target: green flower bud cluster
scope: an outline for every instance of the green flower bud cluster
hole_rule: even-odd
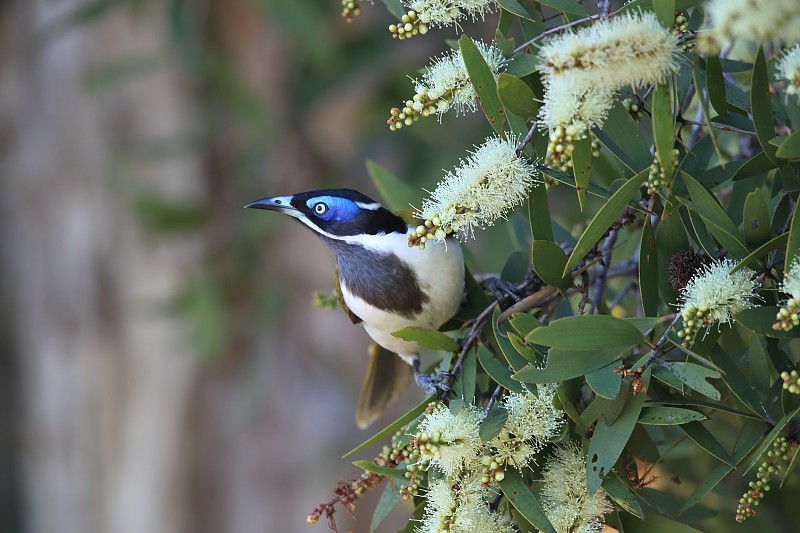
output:
[[[400,23],[389,25],[389,30],[395,39],[403,40],[418,35],[425,35],[428,31],[428,25],[420,21],[415,11],[411,10],[402,16]]]
[[[739,499],[736,515],[736,520],[741,523],[748,518],[757,514],[755,509],[759,504],[766,492],[769,492],[770,488],[769,482],[772,476],[780,473],[781,469],[785,467],[788,463],[791,446],[785,437],[779,437],[772,443],[772,449],[767,452],[767,460],[760,465],[756,476],[756,480],[749,483],[749,490]]]
[[[341,0],[342,7],[342,17],[344,17],[348,23],[351,23],[353,19],[361,15],[362,11],[361,6],[364,0]]]
[[[413,100],[407,100],[404,104],[403,108],[392,108],[390,111],[390,117],[387,121],[390,131],[396,131],[404,126],[409,126],[413,124],[422,117],[424,118],[436,113],[444,112],[450,107],[450,102],[445,98],[432,99],[428,97],[427,93],[423,91],[414,95]],[[418,110],[421,106],[421,110]]]
[[[451,226],[442,227],[442,223],[438,216],[431,219],[426,220],[408,235],[408,247],[418,246],[420,250],[424,250],[427,240],[433,240],[441,243],[449,234],[454,233]],[[458,207],[456,210],[458,214]]]
[[[648,178],[644,184],[647,188],[648,195],[653,195],[657,193],[663,185],[669,189],[671,186],[673,176],[666,176],[665,172],[657,155],[655,156],[650,168]],[[679,155],[680,153],[678,149],[673,149],[672,155],[673,159],[673,169],[677,169]]]
[[[635,102],[631,98],[627,98],[622,101],[622,103],[628,113],[634,121],[638,124],[644,116],[644,112],[642,108]]]
[[[572,155],[574,148],[573,142],[578,138],[578,130],[573,124],[566,126],[559,126],[554,129],[550,130],[547,150],[544,163],[548,167],[563,173],[568,173],[573,166]],[[600,152],[600,144],[595,138],[591,142],[592,155],[599,158]]]
[[[677,11],[675,15],[674,24],[671,32],[678,38],[681,43],[681,52],[690,52],[694,50],[695,46],[695,41],[692,39],[686,40],[687,36],[691,36],[691,32],[689,31],[687,13],[684,11]]]
[[[484,488],[488,488],[491,482],[495,481],[499,482],[503,480],[505,476],[505,462],[496,457],[489,455],[484,455],[481,459],[482,474],[481,481]]]
[[[790,298],[782,308],[778,312],[776,317],[777,321],[772,327],[776,330],[789,331],[795,326],[800,325],[800,299]]]
[[[694,305],[688,305],[682,312],[683,325],[682,329],[677,332],[677,335],[682,341],[683,346],[691,347],[701,329],[710,325],[711,321],[709,318],[709,308],[705,306],[698,307]]]
[[[793,370],[790,372],[784,371],[779,375],[783,381],[783,389],[793,394],[800,394],[800,376],[797,370]]]

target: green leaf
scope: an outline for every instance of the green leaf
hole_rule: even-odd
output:
[[[395,433],[402,428],[406,426],[422,414],[434,396],[430,396],[411,410],[397,419],[385,428],[368,439],[364,442],[341,457],[344,459],[360,451],[365,448],[370,446],[387,438]]]
[[[493,356],[490,351],[481,345],[478,349],[478,360],[485,371],[494,381],[508,390],[514,392],[521,392],[524,390],[522,384],[512,379],[510,370]]]
[[[764,257],[773,250],[780,248],[787,243],[789,235],[788,233],[783,233],[765,243],[742,259],[731,271],[732,273],[751,264]]]
[[[541,322],[535,317],[526,313],[514,313],[509,320],[509,322],[514,329],[523,337],[529,334],[533,330],[542,326]]]
[[[609,476],[603,480],[602,487],[609,496],[619,505],[629,513],[641,519],[645,516],[640,503],[637,497],[630,489],[627,485],[616,476]]]
[[[467,403],[474,404],[475,393],[476,389],[477,369],[477,357],[474,350],[471,350],[466,353],[462,362],[461,370],[462,376],[461,383],[462,393],[463,397]]]
[[[780,308],[776,306],[758,306],[738,313],[734,319],[741,325],[759,335],[770,337],[787,339],[800,337],[800,328],[794,328],[787,332],[779,329],[773,329],[773,324],[777,321],[776,317],[777,313]]]
[[[378,474],[378,475],[392,477],[398,479],[405,480],[405,469],[393,468],[380,466],[376,464],[371,460],[358,460],[351,463],[355,466],[363,469],[368,472]]]
[[[711,116],[706,99],[703,97],[701,89],[706,87],[706,79],[699,67],[699,55],[692,64],[692,77],[695,85],[700,93],[698,99],[703,116],[707,124],[711,124]],[[722,155],[719,147],[718,138],[718,132],[712,127],[705,128],[706,129],[713,145],[715,152],[720,160],[722,160]]]
[[[625,401],[623,409],[613,423],[608,423],[605,414],[599,418],[589,445],[587,468],[587,487],[590,494],[594,494],[601,485],[601,476],[607,475],[611,470],[625,447],[635,427],[645,399],[645,394],[634,395],[629,392],[629,388],[625,387],[616,401],[624,397]],[[644,387],[648,386],[650,378],[650,372],[648,368],[642,376]]]
[[[704,425],[699,422],[691,422],[680,426],[682,430],[686,433],[688,437],[710,454],[728,465],[735,466],[735,463],[730,455]]]
[[[529,523],[536,527],[540,531],[550,533],[556,533],[556,531],[550,522],[545,513],[538,500],[525,483],[520,474],[515,468],[510,468],[506,470],[503,480],[498,483],[501,490],[511,503]]]
[[[508,412],[500,403],[495,403],[481,422],[479,429],[479,436],[483,442],[487,442],[497,436],[508,418]]]
[[[709,100],[719,116],[724,118],[728,114],[726,93],[722,67],[719,56],[715,54],[708,54],[706,58],[707,77]]]
[[[575,187],[578,198],[580,211],[584,210],[586,193],[589,183],[592,153],[591,144],[591,139],[588,137],[580,139],[573,140],[573,151],[572,156],[573,168],[573,172],[575,179]]]
[[[769,240],[771,232],[770,217],[766,197],[761,189],[756,189],[747,195],[743,209],[743,226],[746,242],[749,247],[754,248],[760,246]]]
[[[800,405],[799,405],[787,413],[779,420],[768,434],[764,438],[752,456],[752,460],[743,475],[745,475],[751,470],[780,434],[784,427],[800,413]]]
[[[760,398],[765,398],[769,395],[770,381],[770,370],[767,355],[762,344],[760,336],[752,334],[747,354],[748,356],[748,365],[752,382],[754,387],[759,394]]]
[[[584,7],[571,0],[538,0],[540,4],[550,7],[558,11],[562,11],[566,14],[585,16],[589,14]]]
[[[675,407],[644,407],[641,412],[638,421],[640,424],[651,425],[678,425],[703,420],[707,418],[704,414],[693,410]]]
[[[611,108],[602,130],[594,127],[593,132],[601,142],[624,165],[633,172],[638,172],[644,169],[649,169],[653,159],[649,148],[650,142],[642,133],[639,127],[633,120],[619,99]]]
[[[627,533],[702,533],[702,532],[688,525],[660,515],[652,513],[645,513],[644,518],[644,522],[635,521],[630,516],[620,515],[620,519],[623,527],[621,530]]]
[[[747,256],[749,252],[737,227],[719,204],[714,196],[702,185],[688,174],[682,173],[685,182],[691,198],[691,202],[681,199],[684,204],[695,212],[706,222],[709,230],[720,243],[733,256],[739,258]]]
[[[415,326],[410,326],[392,333],[392,336],[408,341],[415,342],[420,346],[435,351],[456,352],[460,347],[457,342],[443,333],[436,330]]]
[[[499,307],[496,307],[493,314],[492,326],[496,342],[506,360],[513,370],[516,371],[528,366],[532,360],[538,362],[539,358],[532,349],[526,352],[524,357],[521,352],[523,348],[530,348],[525,345],[525,341],[517,336],[511,331],[507,323],[500,324],[499,317],[501,313]]]
[[[777,156],[783,159],[795,160],[800,158],[800,128],[784,138],[776,152]]]
[[[549,240],[535,240],[532,244],[532,262],[534,270],[539,277],[547,284],[565,290],[572,286],[573,280],[571,275],[564,276],[563,273],[568,259],[561,247]]]
[[[775,137],[774,115],[772,110],[767,67],[762,44],[759,48],[753,67],[750,90],[750,101],[753,122],[758,140],[766,156],[772,161],[776,161],[776,148],[768,142]]]
[[[528,120],[536,116],[538,109],[534,94],[528,84],[516,77],[506,73],[501,73],[497,81],[497,87],[498,95],[502,104],[507,110],[524,119]]]
[[[658,284],[658,255],[655,235],[649,215],[645,219],[642,231],[639,252],[639,288],[643,311],[645,316],[655,316],[658,312],[658,295],[659,291]]]
[[[739,167],[734,171],[733,181],[737,181],[760,175],[770,171],[777,167],[777,163],[772,161],[764,152],[759,152],[741,163]],[[727,164],[733,168],[737,162]]]
[[[656,240],[659,286],[664,302],[678,302],[678,294],[669,281],[668,266],[670,258],[678,251],[688,249],[689,245],[687,234],[680,217],[677,212],[664,215],[656,231]]]
[[[652,122],[654,141],[656,148],[656,154],[667,177],[673,176],[673,167],[674,125],[675,119],[673,114],[674,106],[673,97],[674,89],[672,83],[656,84],[652,102]],[[669,17],[674,21],[674,10]]]
[[[370,533],[375,532],[384,520],[401,499],[400,489],[393,483],[387,483],[378,502],[374,510],[370,526]]]
[[[599,369],[624,357],[633,346],[608,346],[598,345],[591,349],[573,349],[551,348],[548,353],[546,368],[529,365],[518,371],[513,375],[513,379],[528,383],[550,383],[559,382],[581,376]],[[603,315],[583,315],[587,316],[605,316]]]
[[[614,371],[616,364],[613,362],[603,367],[586,373],[585,376],[587,384],[598,396],[612,400],[616,398],[619,392],[622,381],[622,377]]]
[[[590,350],[600,348],[630,348],[643,340],[643,336],[638,329],[624,320],[607,315],[577,315],[552,321],[549,325],[534,330],[526,337],[527,341],[546,346],[575,350]]]
[[[497,86],[494,75],[472,39],[465,34],[458,41],[460,50],[462,54],[466,69],[481,106],[491,126],[500,136],[504,137],[505,112],[497,92]]]
[[[525,358],[528,363],[539,364],[543,358],[531,347],[527,345],[523,338],[520,337],[514,333],[509,331],[507,334],[509,342],[517,352],[520,355]],[[516,369],[525,368],[526,365],[515,364],[511,366]]]
[[[720,377],[720,373],[714,370],[703,367],[692,363],[680,362],[667,362],[661,366],[683,383],[693,390],[713,400],[720,400],[720,392],[706,380],[710,379],[715,379]]]
[[[795,209],[791,221],[788,233],[788,239],[785,256],[785,262],[786,268],[789,268],[795,261],[800,260],[800,213],[800,209]]]
[[[537,20],[530,15],[525,8],[520,5],[516,0],[497,0],[498,4],[505,10],[518,16],[526,19],[535,21]]]
[[[739,400],[755,414],[763,418],[768,421],[772,420],[766,408],[761,402],[757,393],[753,386],[747,379],[736,364],[720,346],[715,345],[710,354],[710,359],[722,372],[722,379]]]
[[[532,188],[529,200],[528,207],[532,238],[535,240],[543,240],[552,241],[554,240],[548,199],[546,187],[542,184],[537,184]]]
[[[644,172],[632,177],[615,192],[608,201],[603,205],[584,231],[576,245],[561,275],[566,276],[571,275],[571,269],[578,264],[595,245],[632,198],[637,194],[644,180]]]
[[[408,209],[410,205],[419,203],[420,195],[406,183],[401,180],[393,174],[373,161],[369,160],[366,163],[367,170],[385,205],[392,211],[397,211]]]
[[[518,77],[523,77],[536,72],[541,62],[538,54],[532,54],[524,53],[513,56],[505,66],[505,73]]]

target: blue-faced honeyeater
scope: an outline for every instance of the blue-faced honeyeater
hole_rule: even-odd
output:
[[[365,427],[381,413],[387,404],[404,390],[413,375],[417,384],[428,393],[433,393],[442,378],[421,373],[418,344],[395,337],[392,333],[409,326],[437,329],[455,315],[463,299],[464,287],[464,263],[461,249],[457,243],[428,242],[424,250],[408,245],[407,235],[415,227],[402,217],[386,209],[366,195],[350,189],[328,189],[300,193],[290,196],[277,196],[254,201],[244,207],[276,211],[297,219],[312,231],[333,250],[337,264],[337,287],[342,305],[354,323],[360,322],[376,344],[370,351],[370,359],[356,414],[358,426]]]

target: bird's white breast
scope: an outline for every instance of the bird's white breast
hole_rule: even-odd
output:
[[[368,236],[359,236],[359,243],[368,249],[380,252],[391,252],[409,265],[417,277],[419,287],[428,297],[420,312],[411,317],[382,310],[371,305],[348,290],[345,282],[341,284],[342,294],[345,302],[352,312],[362,319],[366,331],[375,342],[387,349],[396,353],[411,363],[418,351],[418,345],[392,336],[391,333],[409,326],[415,326],[437,329],[456,313],[462,301],[464,290],[464,269],[463,256],[459,245],[453,242],[445,243],[427,242],[425,250],[407,246],[407,235],[398,233],[393,233],[388,235]]]

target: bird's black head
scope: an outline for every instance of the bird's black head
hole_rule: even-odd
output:
[[[279,196],[261,199],[247,205],[244,207],[276,211],[296,218],[318,234],[334,239],[344,237],[360,235],[374,235],[382,233],[407,232],[407,226],[404,221],[364,194],[348,189],[326,189],[300,193],[290,196]]]

